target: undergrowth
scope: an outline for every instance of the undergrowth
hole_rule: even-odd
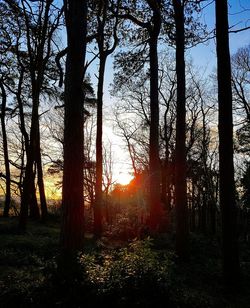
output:
[[[182,262],[174,255],[174,238],[166,234],[153,239],[148,237],[143,240],[136,239],[126,242],[118,248],[106,239],[95,241],[90,235],[86,238],[84,248],[76,257],[73,264],[63,267],[58,267],[59,253],[58,245],[59,239],[59,224],[53,220],[44,225],[35,222],[30,224],[26,235],[19,235],[16,231],[16,221],[0,219],[0,307],[7,307],[96,307],[102,305],[110,307],[144,307],[195,308],[203,307],[248,308],[250,300],[249,291],[250,266],[249,261],[250,251],[246,244],[242,244],[241,264],[243,272],[242,282],[236,292],[227,292],[223,286],[221,276],[220,248],[216,240],[206,238],[200,235],[191,235],[190,258],[188,262]]]

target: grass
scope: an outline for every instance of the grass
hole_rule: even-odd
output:
[[[15,304],[18,307],[26,307],[21,304],[26,301],[26,298],[29,298],[34,289],[40,285],[44,280],[43,270],[46,263],[49,260],[55,255],[58,250],[59,226],[52,224],[44,225],[30,221],[27,234],[21,235],[17,233],[17,222],[16,218],[0,218],[0,289],[1,307],[11,307]]]
[[[0,307],[37,307],[93,307],[103,305],[109,305],[109,307],[137,307],[210,308],[249,308],[250,298],[250,249],[248,243],[241,243],[241,254],[242,280],[237,289],[228,291],[223,286],[221,276],[220,248],[216,240],[199,235],[191,234],[191,253],[190,260],[186,263],[179,262],[174,253],[174,238],[169,235],[162,235],[154,240],[150,239],[125,243],[119,248],[107,239],[96,242],[90,234],[86,235],[84,250],[78,255],[77,275],[68,282],[63,273],[58,274],[56,261],[59,251],[59,237],[60,229],[59,222],[51,219],[45,225],[38,222],[29,222],[27,234],[21,235],[17,233],[17,218],[0,218]]]

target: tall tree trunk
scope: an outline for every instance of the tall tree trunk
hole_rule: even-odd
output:
[[[29,212],[29,217],[36,220],[40,218],[40,212],[38,204],[37,196],[36,192],[37,192],[36,188],[35,179],[36,171],[34,171],[33,178],[33,182],[31,183],[30,190],[30,195]]]
[[[21,201],[22,199],[23,191],[22,187],[25,169],[25,153],[27,154],[29,146],[29,138],[28,134],[26,130],[25,123],[23,107],[21,92],[22,94],[22,87],[24,75],[24,68],[22,65],[21,68],[18,84],[18,87],[16,95],[17,103],[18,103],[19,115],[20,125],[19,123],[21,133],[22,135],[22,149],[21,164],[21,168],[19,180],[20,184],[20,188]]]
[[[216,0],[216,29],[217,67],[218,89],[219,119],[219,163],[220,177],[219,181],[220,189],[220,203],[222,218],[222,231],[223,253],[223,270],[225,281],[236,284],[238,282],[239,274],[239,262],[238,245],[236,231],[237,217],[237,213],[235,197],[234,167],[233,156],[233,128],[232,105],[231,71],[231,69],[228,30],[228,5],[227,0]]]
[[[176,64],[177,86],[177,98],[176,121],[176,140],[175,163],[175,187],[176,209],[176,252],[179,257],[184,259],[188,257],[188,236],[189,232],[188,227],[187,192],[186,183],[186,148],[185,144],[186,138],[186,116],[185,73],[185,57],[184,44],[185,40],[184,23],[184,8],[181,0],[173,0],[175,24],[176,28]]]
[[[64,0],[65,17],[66,23],[68,50],[66,64],[65,87],[65,109],[64,132],[64,167],[62,197],[62,211],[61,244],[62,250],[70,253],[82,247],[84,236],[84,210],[83,187],[83,96],[83,92],[82,88],[83,82],[83,75],[86,49],[86,33],[87,11],[87,1],[83,0]]]
[[[40,217],[40,212],[38,204],[37,195],[36,183],[35,182],[36,176],[36,172],[37,170],[35,162],[36,154],[35,155],[36,150],[32,149],[29,148],[30,157],[34,157],[34,161],[32,163],[30,162],[32,165],[32,174],[33,175],[29,176],[29,168],[28,170],[27,177],[30,177],[28,192],[29,196],[30,194],[29,201],[28,205],[29,207],[29,217],[33,219],[39,219]],[[30,148],[33,143],[32,141],[32,137],[31,137]],[[27,169],[27,165],[26,164],[25,175],[26,176]],[[24,192],[27,193],[27,192],[28,191]],[[31,153],[32,150],[32,155]],[[28,160],[28,155],[27,158]]]
[[[38,115],[39,97],[35,86],[32,90],[33,97],[32,114],[31,123],[30,138],[30,142],[28,147],[28,151],[26,153],[26,158],[27,162],[26,163],[25,174],[23,184],[23,192],[21,202],[19,225],[20,231],[24,232],[26,229],[27,220],[28,212],[28,208],[30,205],[30,211],[31,217],[36,219],[40,217],[35,191],[35,164],[37,143],[38,131],[38,125],[39,117]]]
[[[40,131],[39,122],[38,124],[38,132],[37,145],[36,156],[37,174],[37,178],[39,191],[40,199],[41,215],[42,221],[45,221],[47,217],[48,214],[47,205],[45,193],[44,183],[43,174],[43,169],[41,156],[40,139]]]
[[[6,111],[7,98],[5,89],[3,84],[1,80],[0,81],[0,85],[2,97],[1,116],[1,123],[2,133],[3,143],[4,157],[5,173],[6,187],[5,200],[3,216],[8,218],[9,214],[11,198],[11,184],[10,179],[11,181],[10,174],[9,158],[8,147],[8,143],[6,129],[5,121]]]
[[[155,10],[153,14],[153,25],[150,34],[149,44],[150,50],[150,108],[150,129],[149,152],[149,173],[150,193],[149,197],[150,215],[150,229],[153,233],[158,230],[162,213],[161,204],[161,190],[160,186],[161,180],[160,164],[159,153],[159,109],[158,86],[158,51],[157,53],[158,37],[161,26],[161,16],[159,10]]]
[[[96,147],[96,178],[95,193],[94,216],[94,232],[96,237],[100,236],[102,231],[103,203],[102,181],[103,169],[102,137],[103,129],[103,96],[104,78],[106,62],[108,56],[115,50],[118,40],[116,33],[118,23],[117,18],[113,30],[113,45],[109,49],[108,46],[110,44],[105,44],[105,39],[106,35],[105,30],[105,26],[107,22],[107,16],[109,0],[105,0],[99,2],[97,21],[98,19],[97,34],[97,40],[99,52],[99,57],[100,61],[99,68],[98,84],[97,97],[97,124]]]
[[[102,186],[103,164],[102,142],[103,126],[103,95],[104,77],[106,60],[106,56],[103,50],[103,40],[99,45],[100,55],[100,59],[98,79],[97,103],[97,124],[96,147],[96,181],[95,192],[94,215],[94,233],[96,237],[100,237],[102,230],[102,213],[103,207]]]
[[[19,77],[18,88],[16,96],[17,101],[18,105],[19,113],[20,125],[20,129],[24,139],[25,150],[27,154],[27,152],[29,147],[29,138],[28,134],[26,130],[24,114],[22,98],[21,93],[22,95],[22,87],[24,75],[24,68],[21,68],[20,76]]]
[[[29,154],[29,147],[30,145],[29,138],[28,134],[26,130],[24,114],[23,107],[22,96],[21,98],[23,80],[24,74],[24,68],[25,67],[21,66],[21,71],[20,73],[18,85],[18,89],[16,95],[19,111],[20,125],[20,129],[24,139],[24,147],[26,154],[26,161]],[[30,190],[31,188],[30,195],[31,200],[30,205],[30,216],[34,218],[36,218],[39,216],[39,212],[36,195],[36,191],[35,182],[33,181],[34,182],[30,184]],[[26,225],[25,227],[27,218],[23,217],[28,214],[28,203],[27,205],[27,209],[22,210],[22,202],[21,205],[21,211],[23,216],[20,228],[25,231]],[[22,201],[23,199],[23,192],[22,190],[21,199]],[[21,177],[23,172],[21,170]]]

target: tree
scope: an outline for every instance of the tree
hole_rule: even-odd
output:
[[[184,4],[179,0],[173,0],[174,15],[176,30],[176,64],[177,86],[176,128],[176,140],[175,163],[175,194],[176,202],[175,200],[176,210],[176,251],[179,256],[183,258],[186,258],[188,254],[188,224],[187,201],[186,174],[186,147],[185,143],[186,137],[186,106],[185,63],[185,52],[184,48],[185,44],[184,11]]]
[[[249,154],[249,140],[250,118],[250,102],[249,98],[250,84],[250,45],[240,48],[237,51],[231,58],[232,66],[233,104],[234,112],[240,120],[240,127],[236,130],[237,141],[237,145],[236,149],[238,153]]]
[[[2,99],[1,110],[1,116],[0,114],[1,120],[2,135],[3,141],[4,158],[5,170],[6,190],[5,197],[5,201],[3,217],[8,217],[9,215],[10,206],[11,198],[11,183],[10,168],[9,159],[8,142],[6,130],[6,122],[5,124],[6,118],[6,111],[7,107],[6,105],[7,101],[7,97],[4,85],[2,81],[0,79],[0,86]]]
[[[250,83],[250,44],[248,46],[238,49],[236,53],[233,55],[231,60],[232,64],[232,72],[233,94],[233,98],[234,108],[238,114],[242,117],[242,110],[245,115],[247,123],[250,123],[250,103],[249,99]]]
[[[161,179],[160,170],[159,145],[159,108],[158,85],[158,54],[157,49],[158,41],[158,37],[160,33],[161,25],[161,10],[160,12],[161,1],[146,1],[152,10],[153,14],[152,19],[152,24],[149,30],[150,37],[149,41],[150,73],[150,131],[149,144],[150,142],[149,151],[149,165],[150,187],[150,195],[149,199],[150,205],[150,227],[153,232],[155,232],[159,225],[161,214],[161,204],[160,197],[161,199],[160,184]]]
[[[159,227],[162,212],[160,183],[161,179],[160,169],[159,146],[159,118],[158,67],[158,40],[160,33],[162,22],[162,16],[161,12],[162,2],[161,0],[147,0],[142,3],[138,1],[129,1],[127,6],[121,6],[124,13],[119,14],[119,17],[129,21],[136,25],[138,31],[133,30],[131,41],[135,41],[138,47],[138,40],[143,41],[139,46],[143,47],[136,54],[130,53],[126,54],[131,57],[129,64],[132,67],[127,66],[129,74],[135,67],[138,72],[144,66],[146,57],[145,56],[145,51],[148,51],[149,63],[150,85],[150,121],[149,144],[149,192],[150,190],[149,199],[150,216],[149,223],[152,234],[155,233]],[[121,59],[126,61],[126,55],[122,54]],[[132,13],[136,12],[137,16]],[[131,73],[134,74],[135,70]],[[125,76],[129,78],[131,76]]]
[[[97,27],[96,39],[98,47],[99,59],[98,84],[97,89],[97,122],[96,145],[96,176],[95,193],[94,216],[94,230],[95,236],[100,237],[102,230],[102,216],[103,200],[102,196],[103,170],[103,143],[102,139],[103,123],[103,93],[106,62],[109,55],[113,53],[116,47],[118,42],[117,33],[118,17],[114,18],[110,17],[109,4],[109,0],[102,0],[97,3],[94,1],[92,8],[92,14],[96,16],[96,29]]]
[[[84,67],[86,48],[87,8],[87,2],[83,0],[79,1],[71,0],[64,0],[64,10],[66,25],[68,50],[67,50],[64,99],[65,103],[64,128],[64,166],[62,196],[62,211],[61,244],[62,250],[66,252],[71,252],[82,247],[84,232],[84,218],[83,195],[83,103],[84,97],[82,89]]]
[[[23,191],[21,203],[20,217],[19,226],[22,231],[25,230],[28,212],[28,206],[34,210],[33,218],[38,218],[40,215],[38,207],[34,207],[32,196],[35,197],[34,190],[36,170],[38,175],[38,183],[40,198],[42,218],[45,219],[47,215],[47,207],[44,188],[42,163],[41,156],[40,135],[39,114],[40,98],[44,85],[45,77],[45,73],[48,68],[48,64],[49,60],[52,55],[52,51],[53,35],[57,28],[62,12],[57,10],[54,16],[52,13],[52,6],[53,0],[39,3],[31,7],[27,0],[21,0],[21,9],[25,27],[24,44],[27,53],[29,80],[30,78],[31,90],[32,108],[30,134],[29,135],[29,145],[26,154],[26,164],[23,185]]]
[[[228,32],[228,5],[227,0],[216,0],[216,39],[217,61],[218,94],[219,114],[219,167],[220,177],[219,181],[220,189],[220,203],[222,218],[222,239],[223,267],[223,271],[225,282],[232,284],[237,284],[239,276],[239,261],[237,237],[236,222],[237,224],[237,215],[235,191],[233,152],[233,130],[232,107],[231,63],[230,62],[230,56]]]
[[[11,117],[13,118],[17,114],[17,110],[19,109],[20,123],[21,131],[25,140],[26,152],[28,151],[29,139],[28,135],[25,129],[25,123],[23,113],[22,90],[22,86],[24,79],[24,75],[26,71],[24,66],[22,65],[20,53],[22,53],[22,58],[26,59],[26,53],[19,50],[21,36],[23,35],[24,29],[24,16],[16,1],[11,2],[7,1],[1,4],[1,33],[4,38],[1,53],[1,63],[2,87],[7,89],[8,93],[5,95],[7,101],[7,96],[14,98],[12,101]],[[33,199],[33,203],[31,209],[34,213],[39,211],[36,200],[35,185],[33,185],[32,195]],[[8,159],[11,164],[21,170],[20,176],[19,187],[22,197],[22,181],[23,167],[16,164],[11,160]],[[7,144],[3,133],[3,140],[5,144],[5,155],[8,151]],[[16,98],[18,104],[17,108],[13,102],[13,101]],[[5,117],[5,112],[3,112],[1,116]],[[8,179],[7,173],[5,176]]]
[[[11,180],[9,152],[9,144],[7,136],[6,125],[6,119],[7,111],[12,112],[12,109],[7,106],[9,102],[7,102],[9,91],[9,87],[13,86],[13,80],[15,75],[13,69],[11,68],[15,66],[15,60],[11,51],[16,36],[18,32],[16,23],[13,19],[12,12],[11,12],[7,3],[4,2],[0,4],[0,34],[2,41],[0,51],[0,84],[1,106],[1,111],[0,115],[1,121],[2,135],[3,151],[5,170],[5,174],[1,174],[5,179],[5,202],[3,215],[8,218],[9,214],[11,199]]]

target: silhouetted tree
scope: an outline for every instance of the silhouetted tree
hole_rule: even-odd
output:
[[[94,215],[94,230],[95,236],[100,237],[102,230],[102,218],[103,200],[102,196],[103,168],[103,142],[102,138],[103,128],[103,94],[105,71],[106,63],[108,56],[114,52],[118,42],[117,33],[118,17],[112,17],[109,7],[109,0],[102,0],[102,1],[90,3],[92,18],[95,16],[96,20],[92,26],[92,27],[96,26],[96,39],[98,48],[99,64],[98,78],[97,95],[97,122],[96,145],[96,177],[95,192]]]
[[[28,67],[29,77],[31,84],[31,93],[32,105],[31,124],[29,138],[29,145],[26,154],[26,164],[23,185],[23,192],[21,202],[20,219],[19,226],[21,230],[25,230],[28,211],[28,205],[34,218],[38,218],[40,215],[38,207],[34,207],[34,200],[35,195],[32,193],[34,185],[36,170],[38,175],[38,183],[40,198],[42,218],[45,219],[47,215],[47,207],[44,188],[42,163],[41,159],[40,138],[39,112],[40,98],[43,87],[44,86],[45,74],[51,54],[53,35],[57,28],[62,12],[57,11],[53,17],[52,12],[51,13],[53,0],[51,0],[37,4],[32,9],[27,1],[22,0],[21,5],[25,28],[24,40],[29,64]]]
[[[67,35],[67,44],[68,48],[67,53],[65,79],[65,91],[64,95],[65,105],[64,136],[64,171],[63,175],[62,208],[61,246],[63,250],[71,252],[82,247],[84,232],[84,218],[83,195],[83,103],[84,97],[82,88],[86,47],[87,7],[87,2],[84,0],[79,1],[71,0],[64,0],[64,7]]]
[[[234,172],[233,149],[233,130],[232,107],[231,63],[230,62],[230,56],[228,32],[228,0],[216,0],[216,31],[217,67],[218,89],[219,119],[219,165],[220,177],[219,181],[220,189],[220,204],[222,216],[222,243],[223,247],[222,251],[223,255],[223,271],[225,282],[237,284],[239,276],[239,261],[236,224],[237,222],[237,214],[235,192]]]
[[[118,14],[120,17],[130,21],[139,28],[138,33],[132,31],[132,41],[137,37],[136,44],[138,44],[138,40],[142,40],[141,49],[136,54],[128,53],[132,61],[127,63],[128,73],[134,68],[137,72],[142,68],[145,63],[145,51],[148,51],[149,59],[150,89],[150,121],[149,144],[149,192],[149,199],[150,217],[149,221],[151,232],[156,232],[159,226],[162,214],[161,195],[161,190],[160,186],[161,178],[160,169],[159,146],[159,117],[158,68],[158,40],[160,33],[162,21],[162,16],[161,12],[162,0],[147,0],[144,2],[140,3],[136,1],[129,1],[126,6],[122,6],[123,13]],[[135,33],[133,38],[133,32]]]
[[[188,222],[187,199],[186,176],[186,147],[185,143],[186,137],[186,96],[185,67],[185,39],[184,16],[184,5],[181,0],[173,0],[174,15],[176,30],[176,64],[177,86],[176,127],[176,140],[175,163],[175,194],[176,216],[176,251],[179,256],[183,258],[186,258],[188,254]]]
[[[241,117],[245,114],[246,122],[250,123],[250,101],[249,97],[250,77],[250,44],[248,46],[238,49],[236,53],[232,57],[232,71],[233,93],[233,100],[235,112]]]
[[[3,143],[4,159],[5,171],[5,175],[6,187],[5,198],[4,211],[3,216],[8,218],[9,214],[11,198],[11,184],[10,169],[9,158],[8,143],[6,129],[6,111],[7,105],[6,107],[7,101],[7,97],[4,85],[0,79],[1,98],[2,96],[1,109],[1,116],[0,114],[1,122],[2,133]]]

